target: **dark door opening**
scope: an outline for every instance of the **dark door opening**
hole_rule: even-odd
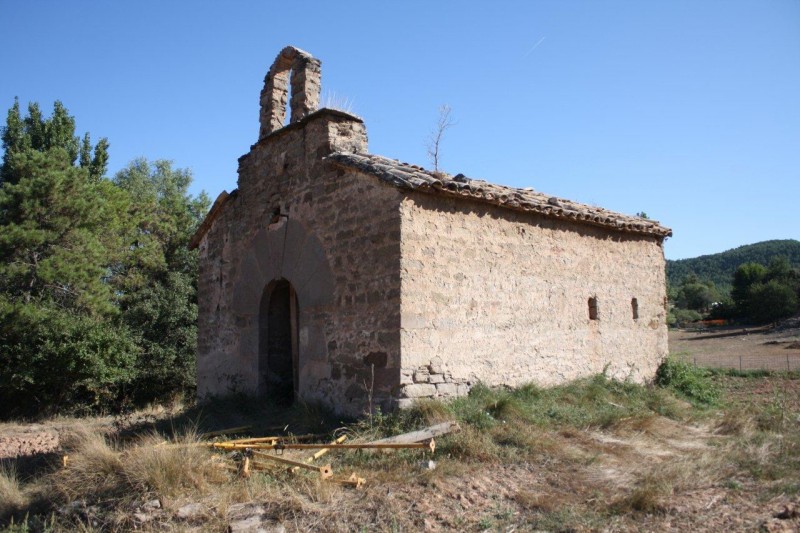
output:
[[[292,403],[296,394],[297,371],[297,324],[296,320],[297,310],[295,290],[287,280],[276,280],[267,286],[262,296],[259,317],[259,392],[268,396],[281,404],[287,405]]]

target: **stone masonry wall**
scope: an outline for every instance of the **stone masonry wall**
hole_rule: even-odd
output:
[[[474,383],[518,385],[528,382],[551,385],[606,370],[611,377],[641,381],[652,378],[660,361],[667,355],[664,255],[659,239],[564,222],[463,200],[450,199],[410,192],[402,204],[402,271],[401,336],[402,361],[400,407],[410,404],[413,398],[464,395]],[[589,319],[589,298],[597,298],[598,320]],[[638,319],[633,319],[632,298],[638,303]]]
[[[297,290],[299,313],[299,396],[305,400],[319,400],[342,414],[363,414],[371,395],[373,404],[389,408],[399,380],[400,364],[400,191],[389,185],[330,166],[322,158],[333,150],[366,151],[366,133],[361,120],[339,112],[321,110],[260,140],[240,161],[238,192],[226,202],[224,209],[200,243],[198,370],[198,395],[202,397],[233,392],[270,393],[258,389],[258,305],[266,285],[273,279],[286,278]]]

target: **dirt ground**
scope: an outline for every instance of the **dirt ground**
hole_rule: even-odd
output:
[[[679,489],[647,511],[620,510],[618,514],[608,513],[617,504],[624,506],[624,495],[634,489],[634,472],[654,468],[675,469],[678,476],[691,476],[691,472],[681,471],[688,455],[701,456],[708,453],[710,436],[695,428],[658,428],[646,436],[640,434],[625,438],[596,435],[581,436],[577,442],[565,442],[566,449],[583,459],[573,463],[543,459],[539,464],[483,466],[432,483],[425,489],[405,485],[384,487],[396,505],[402,503],[417,516],[413,525],[426,530],[497,530],[508,531],[532,529],[550,531],[726,531],[756,530],[763,528],[778,531],[798,531],[800,519],[784,520],[776,518],[785,508],[798,509],[800,498],[779,494],[768,496],[757,484],[734,482],[723,479],[709,479],[683,490]],[[605,449],[598,454],[598,445]]]
[[[682,355],[700,366],[746,370],[761,369],[779,371],[793,371],[800,370],[800,327],[795,326],[778,329],[766,326],[760,327],[724,327],[670,330],[669,343],[670,353]]]

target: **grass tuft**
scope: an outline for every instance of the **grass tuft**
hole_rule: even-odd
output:
[[[146,436],[135,446],[127,450],[122,459],[126,485],[143,494],[151,494],[158,497],[172,497],[184,491],[203,494],[209,491],[211,481],[224,481],[228,476],[211,462],[212,453],[205,446],[197,446],[200,442],[195,432],[191,432],[175,438],[170,442],[165,442],[161,435],[154,433]]]
[[[340,95],[334,92],[328,92],[323,97],[319,105],[320,109],[326,108],[341,111],[352,115],[353,111],[354,101],[348,97]]]
[[[653,482],[645,482],[641,485],[636,487],[632,492],[621,499],[614,505],[614,510],[620,513],[626,513],[631,511],[635,511],[649,514],[665,512],[665,503],[672,491],[668,484]]]
[[[28,501],[27,497],[13,465],[9,465],[4,463],[0,463],[0,521],[4,521],[24,509]]]
[[[524,509],[530,511],[537,511],[545,513],[552,513],[564,508],[569,501],[563,494],[555,493],[549,493],[533,492],[526,490],[519,490],[514,496],[514,500]]]
[[[72,435],[66,447],[68,452],[69,460],[66,467],[54,473],[52,477],[52,488],[68,502],[80,498],[109,498],[118,497],[124,494],[125,488],[122,461],[114,443],[110,443],[102,433],[87,431]]]
[[[198,446],[199,440],[195,432],[190,432],[168,441],[160,434],[150,433],[124,449],[101,434],[88,432],[73,437],[66,467],[56,471],[51,476],[52,489],[66,502],[82,499],[96,500],[115,499],[125,500],[135,494],[138,499],[173,497],[179,494],[205,494],[211,489],[212,483],[230,480],[228,474],[214,465],[211,452],[205,446]]]

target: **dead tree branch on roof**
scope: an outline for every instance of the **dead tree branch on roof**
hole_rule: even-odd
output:
[[[434,172],[439,172],[440,147],[445,131],[456,124],[451,117],[451,106],[444,104],[439,107],[439,116],[435,127],[429,137],[426,145],[428,155],[434,167]]]

